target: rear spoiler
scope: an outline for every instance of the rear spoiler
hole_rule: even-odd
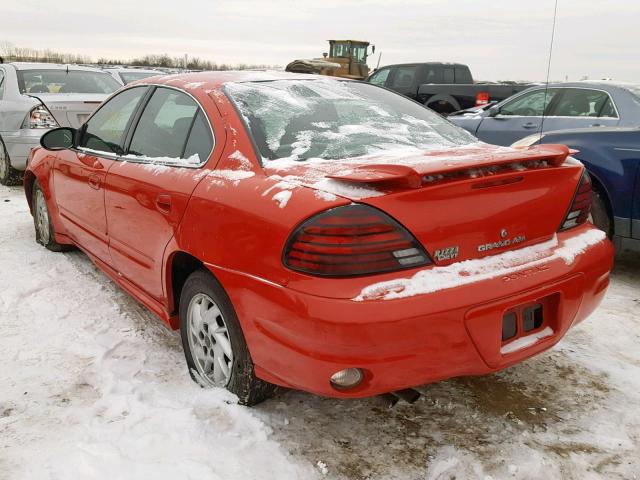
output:
[[[423,184],[424,177],[457,173],[474,169],[501,166],[512,164],[525,164],[531,162],[546,161],[550,166],[559,167],[564,163],[568,156],[578,151],[569,149],[566,145],[546,144],[525,149],[513,149],[509,151],[494,153],[479,152],[475,155],[465,154],[464,150],[459,151],[459,154],[451,156],[450,152],[445,156],[432,153],[425,153],[424,160],[413,165],[395,164],[374,164],[357,167],[347,173],[326,175],[328,178],[355,183],[375,184],[380,183],[390,183],[407,188],[420,188]]]

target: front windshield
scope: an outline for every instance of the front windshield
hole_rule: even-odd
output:
[[[266,160],[287,159],[302,161],[313,158],[330,159],[343,159],[408,147],[430,150],[447,148],[473,143],[477,141],[471,134],[455,126],[434,112],[400,95],[367,83],[320,79],[316,80],[283,80],[260,82],[232,83],[225,85],[225,92],[237,106],[252,134],[262,157]]]
[[[23,70],[18,72],[19,85],[21,93],[33,94],[44,93],[76,93],[99,94],[110,94],[119,89],[121,85],[107,73],[79,70],[50,69],[52,70]]]
[[[137,80],[148,78],[153,76],[162,75],[162,73],[158,72],[140,72],[135,71],[131,72],[119,72],[119,74],[125,84],[127,84]]]

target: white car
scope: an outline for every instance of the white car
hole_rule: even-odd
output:
[[[61,126],[80,127],[93,111],[112,93],[122,87],[109,74],[94,68],[66,65],[14,62],[16,63],[0,63],[0,182],[4,185],[19,185],[31,149],[39,144],[40,137],[49,129]]]
[[[104,71],[107,72],[122,85],[126,85],[131,82],[154,76],[165,75],[162,71],[150,69],[144,69],[121,67],[115,67],[113,68],[105,68]]]

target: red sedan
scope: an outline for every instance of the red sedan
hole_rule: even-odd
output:
[[[500,370],[550,348],[597,307],[608,286],[613,251],[609,240],[588,221],[592,193],[588,175],[565,146],[549,145],[520,150],[487,145],[411,100],[372,84],[322,77],[285,74],[226,72],[149,78],[120,90],[102,105],[80,129],[62,128],[48,132],[30,158],[23,185],[34,217],[37,241],[53,251],[78,246],[111,278],[174,329],[180,328],[189,372],[200,385],[227,387],[246,405],[262,401],[278,385],[336,397],[359,397],[394,391],[455,376],[484,374]]]

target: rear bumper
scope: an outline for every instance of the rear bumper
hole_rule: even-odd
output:
[[[32,149],[38,146],[42,135],[48,131],[48,129],[22,129],[14,131],[0,133],[7,149],[11,164],[16,169],[22,171],[26,170],[26,165],[27,159]]]
[[[505,368],[549,348],[561,339],[570,327],[588,316],[599,304],[608,286],[613,254],[612,244],[605,239],[587,247],[569,263],[565,259],[552,256],[534,265],[522,264],[515,274],[497,276],[457,287],[391,300],[372,300],[358,301],[315,296],[214,266],[208,265],[225,287],[237,311],[259,378],[278,384],[331,397],[363,397],[432,382],[456,376],[485,374]],[[512,353],[501,353],[502,317],[507,310],[533,302],[542,302],[545,306],[545,328],[550,327],[554,333]],[[351,391],[336,391],[330,386],[329,378],[335,371],[355,366],[365,371],[365,382]],[[558,235],[559,243],[580,233],[594,229],[586,225]]]

